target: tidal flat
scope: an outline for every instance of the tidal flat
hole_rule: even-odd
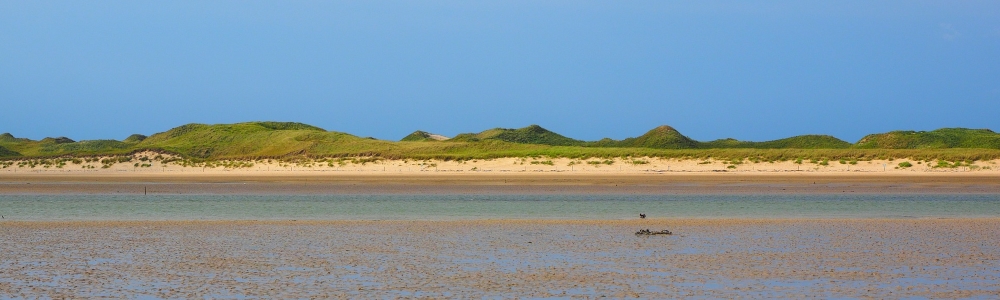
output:
[[[666,298],[689,297],[728,298],[742,297],[995,298],[1000,291],[1000,218],[845,219],[666,219],[624,220],[466,220],[432,221],[411,220],[155,221],[0,221],[0,298],[82,298],[86,297],[155,298],[223,297],[228,298],[407,298],[616,297]],[[636,229],[673,230],[670,236],[635,236]]]

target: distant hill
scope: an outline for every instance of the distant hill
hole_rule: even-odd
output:
[[[1000,149],[1000,135],[988,129],[945,128],[929,131],[893,131],[885,133],[867,135],[855,144],[855,148],[870,149],[932,149],[955,148],[977,148]]]
[[[689,138],[670,126],[663,125],[655,128],[638,137],[617,141],[610,139],[604,139],[590,144],[591,147],[622,147],[668,149],[720,149],[739,148],[762,149],[841,149],[850,147],[851,143],[826,135],[805,135],[764,142],[742,141],[734,139],[723,139],[707,142],[700,142]]]
[[[321,128],[301,123],[283,122],[248,122],[244,123],[214,125],[198,124],[187,124],[148,137],[139,134],[131,135],[123,141],[105,140],[74,141],[68,138],[46,138],[39,141],[14,137],[9,134],[0,135],[0,146],[25,156],[48,157],[66,155],[108,155],[125,154],[140,150],[156,150],[176,153],[187,157],[216,159],[234,157],[282,156],[298,154],[310,154],[316,149],[339,148],[336,142],[341,141],[340,148],[352,150],[364,149],[370,147],[353,145],[347,141],[370,141],[344,133],[328,132]]]
[[[448,140],[449,138],[445,136],[426,132],[418,130],[408,135],[399,141],[439,141]]]
[[[37,153],[45,155],[57,155],[61,154],[82,155],[91,155],[108,153],[113,154],[125,153],[130,152],[133,148],[134,144],[113,140],[85,140],[85,141],[66,143],[61,143],[42,145]]]
[[[137,143],[142,141],[146,139],[147,137],[146,135],[138,134],[132,134],[124,140],[124,142],[131,143]]]
[[[47,137],[40,141],[43,143],[45,143],[64,144],[69,143],[75,143],[75,141],[69,138],[65,137],[58,137],[54,138],[50,137]]]
[[[851,143],[836,138],[828,135],[801,135],[788,138],[763,142],[741,141],[734,139],[723,139],[707,142],[700,143],[699,148],[713,149],[714,148],[740,148],[763,149],[842,149],[852,147]]]
[[[593,147],[621,147],[644,148],[667,149],[689,149],[698,147],[698,142],[689,138],[670,126],[663,125],[657,127],[638,137],[629,138],[619,141],[606,138],[595,142],[589,143],[588,146]]]
[[[496,128],[484,131],[476,134],[470,133],[460,134],[449,140],[457,142],[472,142],[488,140],[494,140],[522,144],[531,144],[557,146],[578,146],[586,144],[585,142],[569,138],[548,130],[538,125],[531,125],[523,128],[515,129]]]
[[[137,148],[164,150],[199,158],[249,157],[262,156],[282,156],[292,154],[311,154],[315,148],[323,148],[325,144],[334,144],[338,142],[370,140],[339,132],[329,132],[314,126],[298,123],[262,122],[248,122],[246,123],[207,125],[203,124],[189,124],[177,127],[164,132],[152,135],[136,145]]]
[[[19,153],[24,156],[41,156],[64,155],[84,155],[110,153],[115,154],[129,151],[129,146],[121,142],[112,140],[105,140],[83,141],[78,142],[66,137],[48,137],[38,141],[22,138],[14,138],[11,134],[0,135],[0,146]]]
[[[885,153],[857,152],[866,149],[930,149],[963,148],[972,150],[947,154],[962,159],[978,159],[986,157],[1000,157],[1000,135],[987,129],[945,128],[927,132],[899,131],[869,135],[854,144],[826,135],[804,135],[764,142],[744,141],[729,139],[701,142],[691,139],[670,126],[659,126],[640,136],[618,140],[606,139],[590,142],[573,139],[534,125],[516,129],[496,128],[476,133],[466,133],[450,138],[418,130],[396,142],[361,137],[341,132],[328,131],[312,125],[290,122],[248,122],[231,124],[187,124],[148,136],[134,134],[123,140],[93,140],[75,141],[66,137],[46,138],[38,141],[16,137],[9,133],[0,134],[0,158],[118,155],[147,150],[167,152],[195,160],[262,158],[372,156],[386,158],[428,158],[451,159],[535,156],[540,155],[575,157],[624,155],[629,156],[674,155],[669,153],[712,153],[710,155],[743,155],[743,149],[799,149],[792,154],[785,151],[775,154],[781,157],[819,155],[823,156],[846,155],[874,157]],[[922,152],[921,157],[934,156],[944,152]],[[821,149],[843,149],[838,152],[816,151]]]
[[[11,133],[2,133],[4,134],[0,134],[0,144],[5,143],[6,143],[28,142],[32,140],[29,139],[23,138],[18,138],[14,137]]]
[[[9,134],[0,135],[0,145],[9,150],[17,152],[25,156],[44,156],[67,155],[84,155],[107,154],[115,154],[126,153],[132,150],[132,145],[120,141],[112,140],[91,140],[78,142],[66,137],[48,137],[38,141],[22,138],[15,138]]]

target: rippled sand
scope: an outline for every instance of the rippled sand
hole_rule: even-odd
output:
[[[1000,287],[1000,219],[962,219],[852,220],[638,220],[616,221],[317,221],[243,222],[239,221],[39,222],[0,222],[0,298],[21,297],[227,297],[325,298],[390,297],[614,297],[665,298],[691,296],[718,298],[749,297],[854,297],[895,298],[911,296],[942,298],[999,296]],[[670,229],[675,236],[634,236],[639,228]]]

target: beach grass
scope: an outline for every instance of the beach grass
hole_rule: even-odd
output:
[[[10,134],[0,135],[0,159],[45,159],[75,157],[126,156],[143,151],[149,151],[172,154],[193,162],[229,160],[281,159],[286,160],[326,158],[367,157],[386,159],[416,159],[457,160],[488,159],[511,157],[595,159],[621,158],[631,160],[650,158],[732,161],[800,161],[855,163],[859,161],[905,159],[916,161],[942,161],[950,165],[1000,158],[1000,144],[992,144],[997,134],[987,130],[963,129],[943,129],[930,132],[899,133],[893,132],[883,135],[871,135],[853,145],[830,136],[807,135],[765,142],[747,142],[730,139],[705,142],[691,140],[668,126],[658,127],[639,137],[616,141],[608,139],[594,142],[585,142],[564,137],[538,126],[531,126],[519,129],[492,129],[476,134],[464,134],[446,141],[429,141],[417,138],[397,142],[362,137],[299,123],[265,122],[210,125],[202,124],[188,124],[146,137],[134,134],[124,141],[108,140],[73,141],[67,138],[48,138],[38,141],[15,137]]]

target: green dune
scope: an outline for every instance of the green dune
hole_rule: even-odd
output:
[[[607,138],[594,142],[588,143],[587,146],[592,147],[615,147],[638,148],[673,149],[691,149],[698,148],[699,144],[698,142],[689,138],[670,126],[663,125],[657,127],[638,137],[629,138],[619,141]]]
[[[24,156],[31,157],[39,157],[69,155],[77,156],[88,155],[120,154],[131,152],[133,144],[112,140],[103,140],[77,141],[64,137],[58,137],[54,138],[50,137],[37,141],[24,138],[16,138],[12,135],[8,133],[0,136],[0,146]]]
[[[474,142],[488,140],[493,140],[521,144],[529,144],[559,146],[583,146],[585,142],[569,138],[548,130],[538,125],[532,125],[522,128],[514,129],[496,128],[488,130],[475,134],[472,133],[460,134],[449,140],[453,142]]]
[[[408,135],[399,141],[435,141],[446,140],[449,139],[443,136],[434,134],[427,132],[418,130]]]
[[[739,148],[762,149],[841,149],[850,148],[853,144],[828,135],[802,135],[788,138],[762,142],[745,141],[741,141],[734,139],[722,139],[708,142],[700,143],[698,148]]]
[[[142,141],[146,139],[147,137],[146,135],[138,134],[132,134],[124,140],[124,142],[131,143],[137,143]]]
[[[893,158],[972,160],[1000,158],[1000,137],[992,131],[956,128],[948,128],[927,132],[897,131],[866,136],[855,145],[827,135],[805,135],[770,141],[758,142],[729,139],[701,142],[689,138],[670,126],[659,126],[640,136],[618,140],[606,139],[590,142],[573,139],[534,125],[517,129],[496,128],[477,133],[462,134],[450,139],[422,131],[416,131],[397,142],[358,137],[347,133],[332,131],[301,123],[283,122],[247,122],[232,124],[188,124],[148,136],[134,134],[123,140],[95,140],[75,141],[64,137],[43,139],[39,141],[15,137],[8,133],[0,135],[0,156],[5,158],[122,155],[146,150],[176,154],[188,159],[203,160],[314,157],[377,157],[391,159],[484,159],[490,158],[540,156],[577,158],[600,157],[751,158],[766,160],[785,160],[801,158],[845,158],[860,159]]]
[[[416,141],[434,141],[434,140],[430,138],[430,133],[418,130],[406,136],[399,141],[411,141],[409,142]]]
[[[1000,149],[1000,135],[988,129],[943,128],[931,131],[893,131],[885,133],[867,135],[855,144],[855,148],[870,149],[933,149],[956,148],[975,148]]]
[[[329,132],[317,127],[299,123],[257,122],[211,125],[201,124],[188,124],[160,133],[152,135],[137,144],[134,148],[161,150],[197,158],[275,157],[299,154],[307,155],[314,153],[316,148],[321,148],[326,144],[348,144],[352,142],[359,142],[365,139],[339,132]]]

